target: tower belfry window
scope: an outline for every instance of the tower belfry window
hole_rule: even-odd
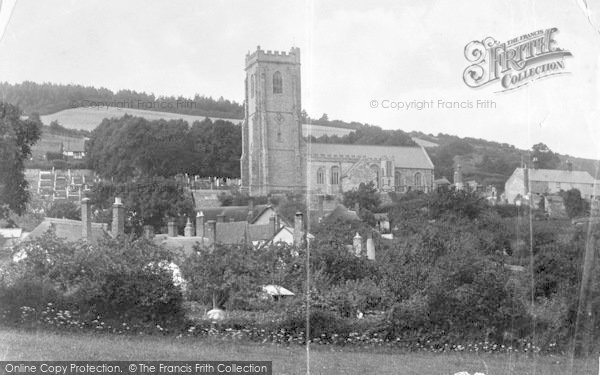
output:
[[[283,90],[282,89],[283,82],[282,81],[282,76],[280,72],[278,71],[276,71],[273,75],[273,93],[276,94],[281,94]]]
[[[253,98],[255,93],[255,76],[253,73],[251,76],[250,93],[250,97]]]

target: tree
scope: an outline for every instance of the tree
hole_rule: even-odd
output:
[[[557,154],[551,151],[549,147],[543,143],[539,143],[532,146],[532,155],[531,153],[532,160],[537,164],[533,166],[540,169],[556,169],[560,163],[560,159]]]
[[[145,119],[126,115],[119,119],[105,119],[92,133],[86,145],[87,156],[89,167],[98,172],[101,176],[122,182],[137,178],[157,176],[168,177],[184,173],[208,176],[229,177],[240,177],[241,138],[241,128],[230,122],[219,120],[214,122],[207,118],[201,122],[195,122],[190,129],[187,123],[181,120],[163,120],[149,121]]]
[[[51,206],[46,213],[47,217],[59,218],[63,218],[75,220],[81,220],[81,215],[79,207],[74,203],[70,201],[55,201]]]
[[[241,245],[234,246],[216,245],[213,250],[197,247],[195,252],[184,262],[183,269],[184,276],[188,281],[188,285],[191,290],[192,298],[200,301],[215,308],[221,308],[225,307],[232,308],[241,300],[247,300],[256,296],[260,290],[260,283],[266,269],[259,260],[260,253],[254,250],[251,246]]]
[[[157,233],[166,225],[169,218],[175,218],[178,227],[184,227],[187,218],[194,218],[194,206],[190,197],[186,194],[182,185],[174,180],[160,177],[149,177],[126,183],[116,183],[105,182],[95,185],[90,196],[94,208],[98,210],[100,215],[99,220],[105,222],[110,222],[112,205],[116,196],[122,197],[126,213],[126,219],[125,228],[127,232],[142,233],[143,225],[152,225]]]
[[[33,115],[25,120],[21,118],[22,113],[19,108],[10,104],[0,103],[0,160],[3,160],[0,164],[0,218],[6,218],[11,210],[19,214],[23,213],[29,198],[24,172],[24,162],[31,154],[31,148],[41,136],[41,122],[38,115]]]
[[[577,189],[571,189],[565,192],[561,192],[561,196],[563,197],[564,204],[567,215],[571,218],[580,217],[586,215],[589,211],[589,204],[581,196],[581,192]]]
[[[361,219],[372,225],[376,224],[373,213],[378,211],[381,201],[374,183],[371,181],[367,184],[361,183],[357,189],[350,191],[344,192],[343,203],[346,207],[353,209],[357,203],[359,206],[359,211],[357,213]]]

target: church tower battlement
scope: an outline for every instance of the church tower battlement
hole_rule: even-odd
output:
[[[300,191],[305,191],[306,159],[300,117],[301,107],[301,83],[300,52],[299,48],[292,48],[289,53],[276,51],[264,51],[259,47],[252,53],[247,53],[245,61],[245,117],[242,128],[242,152],[241,163],[242,189],[253,196],[261,196],[273,193]]]

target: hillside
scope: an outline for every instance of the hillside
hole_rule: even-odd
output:
[[[0,94],[3,101],[19,106],[26,115],[34,113],[46,115],[72,108],[88,107],[93,109],[109,107],[135,109],[141,109],[206,117],[222,117],[238,119],[242,119],[244,110],[241,104],[221,98],[215,99],[199,95],[192,97],[159,96],[130,90],[122,90],[115,92],[105,88],[98,88],[86,86],[45,83],[40,84],[33,82],[26,81],[19,84],[0,83]]]
[[[411,137],[437,144],[437,147],[426,147],[435,165],[436,178],[445,177],[452,180],[454,167],[460,163],[465,179],[474,179],[480,183],[493,185],[502,190],[504,183],[516,168],[524,162],[530,165],[531,150],[520,150],[509,144],[467,137],[461,138],[457,136],[440,133],[436,136],[419,132],[410,132]],[[599,161],[557,154],[560,160],[559,169],[567,169],[567,161],[571,162],[574,170],[586,171],[596,179],[600,179],[600,175],[598,175]]]
[[[197,121],[202,121],[208,116],[201,116],[155,111],[125,108],[107,107],[99,109],[86,107],[63,110],[52,114],[44,115],[40,116],[43,123],[48,124],[56,120],[60,125],[70,129],[78,129],[90,131],[94,130],[105,118],[120,118],[126,115],[144,118],[148,120],[157,120],[161,119],[170,120],[176,120],[181,119],[191,124]],[[240,123],[241,119],[236,119],[221,117],[207,117],[214,121],[221,119],[235,123]]]

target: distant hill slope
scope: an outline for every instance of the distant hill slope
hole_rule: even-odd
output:
[[[518,149],[510,144],[466,137],[466,138],[441,133],[435,136],[418,132],[410,132],[412,138],[434,143],[439,147],[427,148],[436,168],[435,170],[436,178],[445,177],[452,181],[455,166],[460,164],[465,179],[474,179],[480,183],[493,185],[503,191],[505,181],[522,162],[530,164],[530,151]],[[560,169],[567,169],[567,161],[571,162],[574,170],[587,171],[593,177],[599,180],[598,170],[600,163],[596,160],[580,158],[567,155],[558,155],[561,161]]]
[[[120,118],[126,114],[151,120],[156,120],[160,119],[171,120],[182,119],[190,124],[196,121],[203,121],[207,116],[198,116],[164,112],[112,107],[97,109],[89,108],[75,108],[64,110],[51,114],[41,116],[42,122],[47,125],[55,121],[65,128],[91,131],[97,127],[105,118]],[[334,135],[341,136],[346,135],[353,131],[352,129],[335,126],[331,126],[312,124],[303,124],[303,135],[308,137],[309,131],[312,136],[319,137],[325,135]],[[220,119],[237,124],[242,123],[241,119],[221,117],[207,117],[214,121]]]
[[[160,119],[171,120],[181,119],[191,124],[196,121],[203,121],[207,116],[201,116],[164,112],[125,108],[107,107],[100,109],[88,108],[75,108],[64,110],[51,114],[41,116],[43,124],[49,124],[56,120],[60,125],[70,129],[78,129],[91,131],[97,127],[105,118],[120,118],[127,114],[130,115],[144,118],[148,120],[156,120]],[[208,117],[213,121],[220,119],[226,120],[235,123],[241,123],[242,119],[236,119],[220,117]]]
[[[122,90],[115,92],[105,88],[98,88],[86,86],[45,83],[39,84],[34,82],[26,81],[19,84],[0,83],[0,96],[3,101],[19,106],[25,114],[39,113],[41,115],[47,115],[71,108],[88,107],[95,108],[99,106],[120,107],[153,111],[176,113],[196,116],[223,117],[239,119],[243,118],[244,109],[242,104],[222,98],[216,99],[199,95],[192,97],[157,96],[150,94],[128,90]]]

